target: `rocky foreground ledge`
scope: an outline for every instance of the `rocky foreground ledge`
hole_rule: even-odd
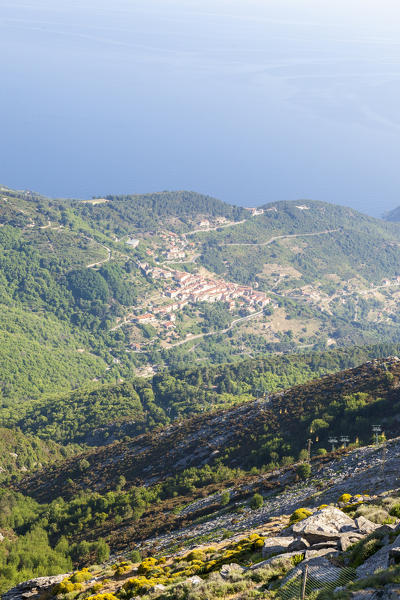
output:
[[[352,518],[347,512],[353,508],[351,501],[341,507],[325,506],[313,510],[299,509],[292,514],[290,524],[273,535],[261,536],[252,533],[240,540],[229,540],[228,546],[213,549],[214,553],[220,551],[220,561],[213,556],[214,570],[208,569],[205,556],[210,549],[200,545],[182,558],[182,552],[161,559],[147,558],[139,565],[120,563],[113,579],[109,574],[110,565],[88,577],[75,598],[116,600],[120,598],[155,599],[192,598],[191,588],[196,598],[210,597],[210,585],[226,586],[231,592],[228,597],[244,600],[250,598],[273,598],[279,600],[298,597],[294,591],[300,588],[306,571],[313,592],[306,588],[306,598],[320,598],[324,600],[400,600],[400,521],[394,517],[386,524],[378,524],[363,516]],[[60,585],[71,580],[71,573],[50,577],[42,577],[20,584],[3,595],[3,600],[34,600],[60,598]],[[183,560],[190,569],[198,568],[197,572],[183,578],[173,579],[174,562]],[[250,543],[253,549],[258,548],[259,558],[240,564],[240,548]],[[353,503],[362,504],[364,500],[361,496],[353,499]],[[94,587],[101,593],[94,596]],[[155,569],[160,573],[154,577]]]
[[[62,574],[60,575],[43,577],[39,577],[19,584],[2,595],[2,600],[27,600],[41,597],[44,592],[51,592],[51,589],[57,584],[64,580],[70,574]]]

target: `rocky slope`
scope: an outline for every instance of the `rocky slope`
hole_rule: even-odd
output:
[[[91,598],[98,600],[113,600],[130,598],[203,600],[221,596],[240,599],[254,598],[299,599],[301,588],[305,582],[305,598],[348,600],[396,598],[400,588],[396,585],[400,577],[400,521],[395,517],[389,517],[383,506],[397,516],[400,508],[400,489],[378,495],[343,495],[335,505],[299,509],[287,517],[264,520],[263,528],[248,530],[221,541],[214,539],[212,547],[192,544],[190,549],[168,550],[145,559],[139,564],[122,557],[104,565],[54,577],[42,578],[22,583],[5,594],[2,600],[40,599],[44,593],[46,598]],[[379,522],[385,512],[387,516],[385,525]],[[380,507],[381,515],[377,516],[376,507]],[[360,515],[363,510],[370,518]]]

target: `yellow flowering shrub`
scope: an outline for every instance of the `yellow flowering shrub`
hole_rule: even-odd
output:
[[[87,600],[118,600],[118,599],[114,594],[110,593],[106,593],[102,594],[98,594],[90,596]]]
[[[290,518],[289,523],[292,524],[296,523],[305,519],[312,515],[311,511],[305,508],[299,508],[294,511]]]
[[[190,561],[199,560],[204,561],[205,559],[205,554],[203,551],[199,550],[193,550],[183,559],[186,560]]]
[[[79,583],[84,582],[92,578],[92,574],[89,572],[87,568],[83,568],[82,570],[76,572],[70,577],[70,581],[74,583]]]
[[[342,494],[338,500],[338,502],[347,504],[352,498],[351,494],[345,493],[343,494]]]

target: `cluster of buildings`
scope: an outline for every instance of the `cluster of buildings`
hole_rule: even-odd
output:
[[[245,209],[246,210],[250,212],[251,216],[256,216],[264,214],[264,209],[259,208],[255,207],[244,207]],[[271,209],[266,209],[269,210]]]
[[[240,298],[239,304],[247,304],[256,308],[261,308],[265,306],[270,302],[270,298],[263,292],[257,291],[250,287],[215,279],[208,279],[204,277],[190,273],[151,266],[147,263],[140,263],[140,267],[145,274],[159,280],[168,280],[170,283],[164,291],[164,296],[175,301],[174,303],[155,309],[160,313],[169,313],[174,312],[182,308],[188,303],[205,302],[213,302],[220,301],[228,303],[231,309],[236,306],[236,301]]]
[[[162,251],[162,255],[169,261],[175,261],[186,257],[186,253],[185,248],[188,246],[194,246],[194,243],[188,244],[187,240],[172,232],[168,231],[164,231],[159,234],[159,236],[163,241],[166,245],[166,248]]]
[[[139,325],[153,324],[159,332],[164,331],[166,335],[176,337],[176,314],[190,303],[207,302],[215,302],[219,301],[227,303],[231,310],[239,306],[244,306],[253,311],[264,307],[272,301],[265,293],[255,290],[250,287],[215,279],[210,279],[189,273],[155,266],[145,263],[140,263],[139,266],[146,275],[158,280],[164,280],[167,284],[162,294],[167,302],[161,305],[155,306],[148,304],[148,312],[138,315],[127,315],[130,321]]]
[[[246,303],[255,307],[264,307],[270,302],[270,298],[267,297],[265,293],[256,291],[249,287],[214,279],[207,279],[198,275],[177,271],[173,271],[173,279],[177,287],[170,287],[165,290],[165,294],[168,298],[177,299],[194,303],[199,302],[214,302],[219,301],[228,303],[231,309],[235,307],[237,299],[241,299],[243,303]]]

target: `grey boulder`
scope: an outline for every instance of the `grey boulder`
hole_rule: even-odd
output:
[[[301,538],[298,538],[291,542],[287,548],[288,553],[289,552],[294,551],[303,551],[309,548],[310,544],[306,540]]]
[[[273,537],[265,539],[264,544],[262,551],[262,555],[264,558],[271,555],[285,552],[288,548],[296,539],[292,536],[285,537]]]
[[[229,563],[231,564],[227,564],[223,565],[220,571],[220,575],[225,579],[229,578],[232,574],[240,574],[244,572],[245,568],[240,565],[236,563]]]
[[[369,520],[362,516],[360,516],[354,520],[355,525],[358,531],[362,534],[369,534],[371,533],[380,527],[380,525],[373,522]]]
[[[311,545],[329,540],[339,540],[342,533],[353,531],[357,529],[354,521],[340,510],[334,507],[328,507],[318,511],[309,517],[293,525],[293,533],[306,539]]]

